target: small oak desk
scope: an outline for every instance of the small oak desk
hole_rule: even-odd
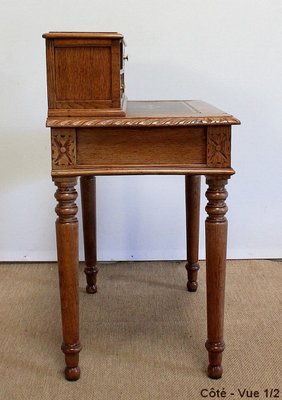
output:
[[[95,181],[95,175],[118,175],[177,174],[185,175],[187,238],[187,262],[186,267],[188,274],[187,290],[192,292],[197,290],[199,218],[200,176],[205,174],[207,183],[206,256],[207,313],[207,337],[206,348],[209,354],[208,376],[212,378],[220,378],[222,374],[221,358],[224,349],[223,332],[225,272],[227,235],[226,204],[227,192],[225,188],[227,181],[234,172],[231,166],[231,126],[240,123],[236,118],[200,101],[130,101],[127,105],[127,111],[125,117],[48,117],[46,126],[51,127],[52,143],[52,176],[57,189],[55,196],[58,202],[56,229],[61,301],[63,336],[62,350],[65,355],[66,364],[65,375],[68,380],[75,380],[79,378],[80,372],[78,364],[81,347],[79,339],[78,272],[78,228],[76,199],[77,195],[75,188],[77,177],[81,177],[82,208],[87,286],[87,293],[96,293],[97,258],[96,252]]]

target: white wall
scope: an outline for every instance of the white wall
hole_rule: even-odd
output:
[[[0,91],[1,138],[0,161],[1,186],[0,195],[0,260],[55,260],[54,211],[54,188],[50,178],[49,130],[44,127],[46,113],[45,44],[40,35],[46,31],[120,31],[125,35],[130,60],[126,72],[127,94],[130,99],[203,99],[241,118],[242,125],[233,129],[233,166],[238,173],[229,182],[229,258],[282,257],[281,203],[282,183],[282,136],[281,129],[282,85],[281,77],[282,65],[282,0],[174,0],[111,1],[107,0],[1,0],[0,18],[1,40],[0,75],[1,82]],[[184,259],[185,254],[183,177],[98,177],[98,248],[100,260],[133,259]],[[203,258],[203,235],[204,211],[202,215],[201,255]]]

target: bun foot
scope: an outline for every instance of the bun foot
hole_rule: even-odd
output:
[[[192,263],[188,262],[185,266],[185,267],[187,271],[188,278],[187,285],[187,290],[190,292],[196,292],[198,287],[197,276],[198,271],[200,267],[198,262]]]
[[[223,340],[221,341],[215,342],[211,342],[207,341],[206,344],[206,349],[208,350],[209,354],[208,376],[213,379],[217,379],[221,378],[223,372],[222,363],[222,352],[224,351],[225,345]]]
[[[65,378],[69,381],[75,381],[79,379],[80,377],[80,368],[78,367],[66,367],[65,370]]]
[[[194,281],[190,282],[188,280],[187,285],[187,290],[190,292],[196,292],[198,287],[198,283]]]
[[[86,275],[87,284],[86,287],[86,292],[90,294],[93,294],[97,292],[97,288],[96,279],[98,271],[97,267],[95,266],[86,266],[84,270],[84,271]]]
[[[97,286],[95,285],[87,285],[86,288],[86,292],[90,294],[93,294],[97,292]]]
[[[222,377],[223,369],[221,365],[209,365],[208,368],[208,376],[213,379],[218,379]]]

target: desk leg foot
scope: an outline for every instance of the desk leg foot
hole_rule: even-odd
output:
[[[187,253],[187,259],[188,261],[185,267],[187,271],[188,280],[187,281],[187,290],[190,292],[196,292],[198,285],[197,280],[197,276],[199,268],[198,256],[199,238],[199,226],[200,204],[200,183],[201,177],[193,175],[185,175],[185,185],[186,207],[186,231]]]
[[[68,345],[64,343],[63,343],[61,347],[61,348],[65,355],[66,364],[65,371],[65,378],[70,381],[74,381],[79,379],[80,377],[80,369],[78,365],[79,359],[79,353],[81,349],[81,345],[79,343],[72,345]]]
[[[198,287],[197,277],[198,271],[200,267],[198,262],[193,264],[193,263],[188,262],[185,266],[185,267],[187,271],[188,278],[187,283],[187,290],[190,292],[196,292]]]
[[[58,216],[56,223],[57,251],[58,255],[58,264],[60,288],[61,309],[63,336],[63,343],[61,348],[65,355],[65,360],[66,364],[65,375],[66,379],[71,380],[77,380],[80,374],[78,365],[81,346],[79,340],[79,310],[78,287],[78,222],[76,217],[77,209],[75,202],[77,195],[75,188],[76,182],[76,178],[56,178],[54,179],[57,190],[55,194],[58,204],[56,208],[56,212]]]
[[[87,282],[86,291],[92,294],[97,292],[97,286],[96,282],[98,270],[97,265],[96,237],[96,180],[95,176],[84,176],[80,178],[82,209],[84,242],[85,260],[86,266],[84,270],[86,277]]]
[[[226,256],[227,238],[227,219],[224,217],[228,209],[225,202],[228,194],[225,188],[228,177],[222,176],[209,176],[207,179],[208,188],[206,195],[208,201],[206,209],[208,215],[206,221],[206,275],[207,297],[207,337],[206,348],[209,353],[209,358],[208,377],[215,379],[222,377],[222,368],[221,364],[222,358],[222,353],[225,347],[223,339],[224,309],[225,283]]]
[[[65,376],[66,380],[73,381],[75,381],[79,379],[80,377],[80,368],[78,367],[74,368],[66,367],[65,370]]]
[[[223,341],[222,341],[218,343],[214,343],[207,341],[206,344],[206,349],[208,350],[209,354],[208,376],[213,379],[217,379],[221,378],[223,371],[222,364],[221,366],[222,358],[222,353],[225,347],[225,345]]]

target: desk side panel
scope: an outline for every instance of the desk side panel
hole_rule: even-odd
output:
[[[221,174],[231,175],[235,172],[231,169],[231,127],[225,126],[189,127],[153,127],[140,127],[88,128],[52,128],[52,176],[108,175],[145,174]]]
[[[102,129],[96,128],[85,128],[77,129],[77,165],[81,167],[84,166],[105,166],[113,168],[123,166],[136,166],[140,165],[149,166],[202,166],[206,165],[206,128],[202,127],[189,128],[183,127],[170,128],[106,128]]]

